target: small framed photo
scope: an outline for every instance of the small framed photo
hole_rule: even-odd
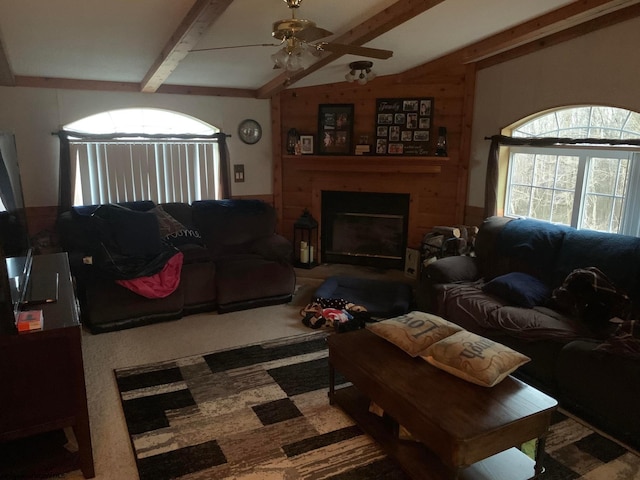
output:
[[[312,135],[300,135],[301,154],[313,154],[314,152],[314,136]]]

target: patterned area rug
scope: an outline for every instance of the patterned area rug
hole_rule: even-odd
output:
[[[407,479],[392,460],[339,409],[328,404],[328,373],[326,344],[322,332],[306,336],[190,357],[162,363],[116,370],[116,378],[141,480],[184,479],[290,480],[297,479]],[[547,441],[546,473],[544,478],[550,480],[596,479],[619,480],[640,479],[640,457],[570,418],[558,413]]]

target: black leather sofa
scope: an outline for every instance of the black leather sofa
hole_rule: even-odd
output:
[[[640,448],[640,417],[636,414],[640,399],[640,330],[637,323],[640,301],[640,238],[583,230],[532,220],[489,217],[480,227],[476,240],[475,256],[462,256],[441,258],[425,267],[421,275],[418,299],[420,309],[433,312],[471,331],[499,342],[529,356],[533,360],[516,371],[515,375],[557,398],[560,405],[635,448]],[[615,286],[615,292],[587,293],[569,309],[560,294],[571,286],[569,275],[595,267]],[[624,322],[615,324],[609,319],[618,314]]]
[[[76,281],[83,324],[94,334],[180,318],[185,315],[214,310],[220,313],[286,302],[291,299],[295,285],[295,274],[292,264],[292,245],[287,239],[275,233],[276,213],[272,205],[256,200],[204,200],[191,203],[164,203],[157,205],[150,201],[75,207],[59,216],[58,233],[62,248],[68,252],[72,273]],[[179,284],[173,292],[163,298],[145,298],[115,281],[156,275],[176,251],[183,255]]]

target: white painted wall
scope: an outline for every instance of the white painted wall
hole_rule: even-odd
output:
[[[245,164],[245,183],[232,183],[232,195],[260,195],[272,193],[272,169],[270,106],[269,100],[198,96],[85,91],[8,87],[0,87],[0,131],[9,131],[15,134],[26,207],[55,206],[58,200],[58,172],[59,140],[51,134],[70,122],[104,111],[122,108],[139,107],[163,108],[192,116],[217,127],[233,137],[228,139],[231,164]],[[264,130],[262,138],[256,145],[246,145],[239,140],[237,130],[239,123],[246,118],[252,118],[258,121]]]
[[[484,206],[484,185],[489,143],[484,137],[500,133],[501,129],[529,115],[559,106],[587,104],[610,105],[640,112],[640,25],[640,18],[628,21],[478,72],[477,79],[471,145],[468,205],[479,207]]]

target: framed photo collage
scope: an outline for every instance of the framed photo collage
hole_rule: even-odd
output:
[[[375,154],[380,155],[424,156],[429,155],[430,138],[432,122],[433,97],[425,98],[400,98],[376,99],[376,127]]]

